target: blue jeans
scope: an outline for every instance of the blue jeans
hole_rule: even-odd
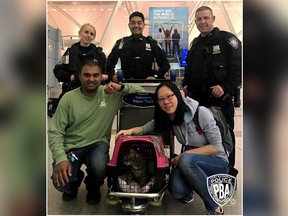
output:
[[[73,162],[69,161],[72,167],[72,175],[69,179],[69,182],[63,186],[57,186],[53,180],[54,187],[58,190],[62,192],[71,192],[77,190],[80,185],[83,178],[84,174],[80,169],[83,164],[86,164],[86,169],[87,175],[85,179],[86,189],[93,192],[99,192],[100,186],[104,184],[104,180],[106,177],[106,166],[109,161],[109,145],[102,141],[100,141],[93,144],[77,149],[72,150],[75,155],[79,158]],[[54,168],[54,163],[53,166]]]
[[[189,153],[185,153],[180,156],[178,162],[178,166],[172,170],[169,178],[168,189],[173,196],[178,199],[190,194],[194,191],[201,197],[204,202],[206,209],[215,210],[218,206],[218,204],[214,202],[209,193],[207,187],[207,177],[216,174],[229,174],[229,163],[218,157]]]

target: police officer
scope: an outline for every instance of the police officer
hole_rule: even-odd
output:
[[[234,130],[234,112],[233,97],[234,93],[241,84],[241,43],[234,34],[224,31],[220,31],[219,28],[213,26],[215,19],[213,12],[208,6],[202,6],[195,12],[195,22],[197,27],[200,32],[200,35],[192,41],[192,45],[186,57],[187,66],[185,69],[185,73],[183,83],[185,93],[200,102],[199,104],[207,107],[212,106],[216,106],[220,107],[224,115],[229,126]],[[234,166],[235,160],[235,151],[229,160]]]
[[[59,82],[63,82],[61,95],[59,97],[59,101],[65,93],[71,90],[81,86],[81,83],[78,76],[80,72],[83,61],[89,59],[93,59],[99,62],[102,68],[102,80],[106,80],[106,83],[110,81],[114,72],[114,70],[110,63],[107,61],[106,56],[103,52],[102,47],[98,47],[92,43],[96,36],[96,31],[95,27],[88,23],[84,23],[80,28],[79,32],[80,42],[74,43],[71,47],[67,49],[62,58],[60,62],[54,67],[53,71],[55,76]]]
[[[128,26],[132,34],[131,36],[127,37],[117,40],[111,52],[108,57],[108,59],[114,67],[117,64],[119,57],[121,61],[121,68],[123,71],[125,79],[163,79],[165,74],[171,68],[165,54],[160,45],[150,36],[146,37],[142,35],[143,30],[145,26],[144,15],[140,12],[136,11],[131,14],[129,18],[129,22]]]

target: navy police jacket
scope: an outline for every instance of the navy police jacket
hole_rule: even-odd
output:
[[[73,73],[75,76],[75,80],[73,84],[73,89],[82,85],[77,74],[80,73],[83,62],[88,59],[96,59],[100,64],[102,68],[102,73],[107,75],[111,78],[114,72],[114,70],[109,62],[107,61],[106,56],[102,51],[102,48],[95,45],[91,43],[89,47],[85,48],[85,52],[80,45],[80,42],[77,42],[67,49],[64,54],[61,61],[55,66],[53,71],[55,76],[59,82],[63,82],[63,88],[67,88],[70,84],[70,78]],[[65,61],[66,56],[69,56],[69,60]]]
[[[157,42],[150,36],[147,37],[143,36],[137,38],[131,35],[132,36],[127,37],[117,40],[115,44],[112,49],[111,53],[109,54],[108,59],[115,68],[116,63],[117,64],[119,57],[121,61],[121,68],[123,71],[125,80],[126,79],[132,78],[137,79],[145,79],[149,76],[153,76],[156,78],[164,78],[165,73],[170,69],[170,66],[165,53]],[[158,65],[156,68],[156,63]]]
[[[192,45],[187,55],[186,59],[187,65],[185,69],[185,73],[183,82],[183,86],[187,86],[188,90],[209,91],[210,87],[214,85],[220,85],[223,89],[225,94],[233,95],[237,87],[241,85],[241,43],[234,34],[225,31],[221,31],[216,26],[208,36],[206,43],[204,46],[203,53],[201,77],[202,77],[201,85],[201,89],[194,89],[193,84],[192,75],[191,64],[193,64],[193,56],[197,47],[197,44],[200,39],[201,35],[193,40]]]

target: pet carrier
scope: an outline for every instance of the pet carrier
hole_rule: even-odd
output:
[[[161,202],[167,185],[169,170],[169,161],[164,149],[164,146],[161,137],[157,136],[120,136],[116,141],[112,158],[107,166],[109,191],[107,196],[112,199],[119,198],[123,210],[127,212],[144,212],[148,204],[148,199],[160,202]]]

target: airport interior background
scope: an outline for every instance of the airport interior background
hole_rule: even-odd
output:
[[[216,19],[214,25],[219,28],[233,33],[242,41],[242,1],[143,1],[47,1],[47,60],[48,64],[47,69],[47,100],[57,98],[61,92],[61,83],[58,82],[53,73],[53,68],[60,59],[66,49],[79,40],[78,31],[81,25],[85,23],[91,23],[96,29],[96,37],[94,43],[102,48],[107,57],[117,39],[131,35],[128,25],[129,15],[135,11],[139,11],[143,13],[145,18],[145,28],[143,34],[148,36],[151,29],[149,17],[149,8],[154,7],[164,8],[183,7],[188,9],[187,19],[188,25],[186,28],[188,35],[188,44],[200,34],[194,22],[195,10],[202,5],[206,5],[212,8]],[[81,185],[77,199],[67,203],[62,201],[61,195],[53,186],[50,180],[52,159],[51,152],[47,149],[47,180],[48,199],[47,203],[48,207],[48,215],[89,215],[93,214],[98,215],[119,215],[124,214],[120,205],[108,206],[105,201],[105,194],[109,190],[105,184],[101,189],[102,196],[100,204],[96,206],[90,206],[85,203],[86,190],[84,184]],[[242,215],[242,125],[242,103],[241,106],[235,109],[236,160],[236,168],[240,171],[237,177],[237,189],[229,203],[224,206],[225,214]],[[197,215],[204,211],[204,204],[197,195],[192,203],[188,205],[177,202],[167,191],[160,207],[150,206],[144,214],[161,215]],[[181,81],[184,75],[184,68],[181,62],[181,55],[177,56],[167,56],[172,70],[176,71],[177,76],[175,81],[181,90]],[[114,136],[117,130],[117,117],[116,115],[112,130],[112,138],[110,142],[110,155],[112,155],[115,141]],[[181,149],[175,140],[176,152]],[[47,117],[48,123],[52,119]],[[167,75],[169,79],[169,72]]]

